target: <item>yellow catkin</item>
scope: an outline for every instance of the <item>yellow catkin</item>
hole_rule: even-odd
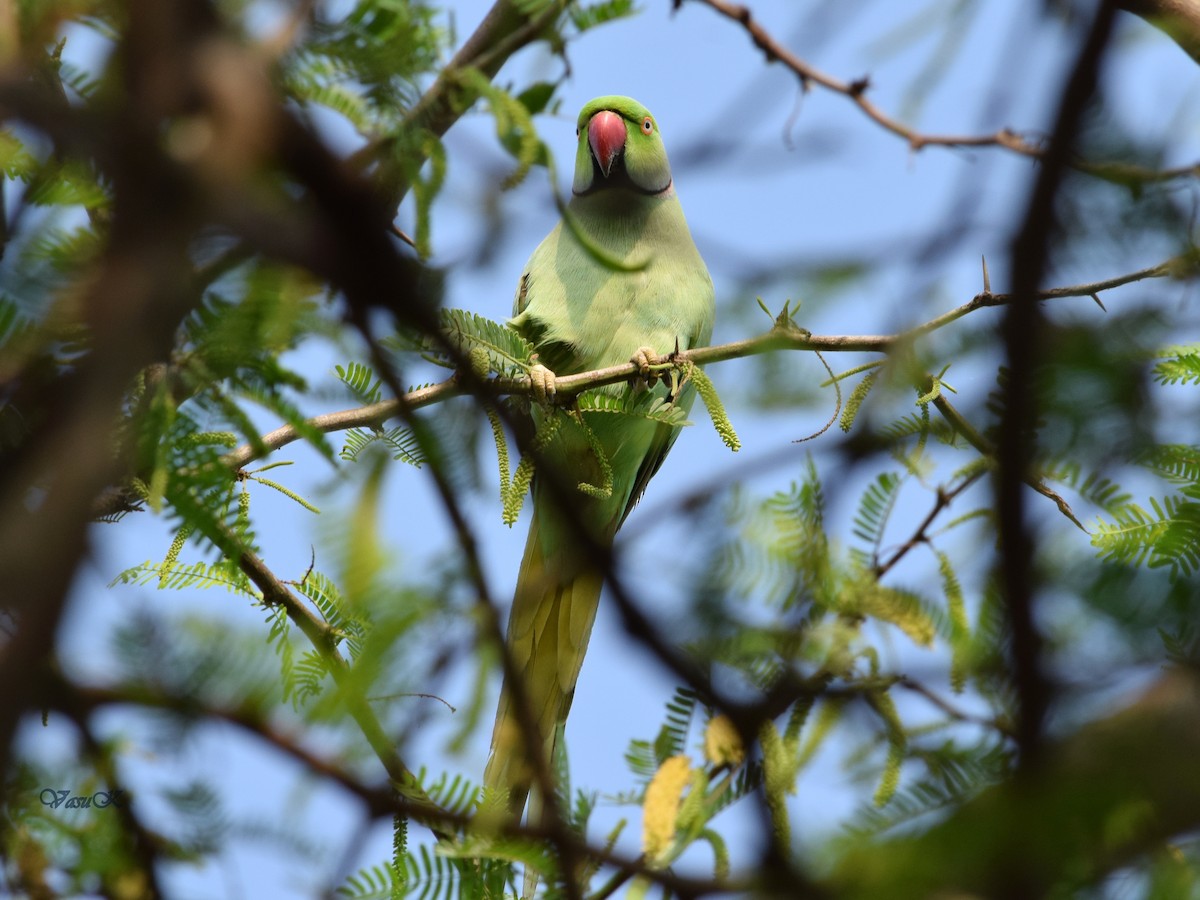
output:
[[[675,835],[676,821],[683,791],[688,783],[690,775],[690,762],[687,756],[680,755],[669,758],[662,763],[646,790],[643,812],[643,849],[650,863],[660,862],[669,849]]]
[[[706,729],[704,739],[704,752],[706,760],[714,765],[735,768],[741,765],[745,757],[745,750],[740,736],[730,719],[722,714],[712,717]]]

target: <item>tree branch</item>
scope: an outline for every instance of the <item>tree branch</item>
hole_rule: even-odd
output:
[[[460,75],[465,69],[477,69],[490,80],[513,54],[534,41],[557,19],[566,5],[566,0],[552,0],[542,9],[531,15],[522,10],[522,4],[509,0],[497,0],[480,24],[409,112],[405,120],[404,131],[420,130],[439,138],[472,106],[478,95],[465,85]],[[396,136],[385,136],[370,143],[351,156],[351,164],[359,168],[386,159],[397,142]],[[397,206],[410,188],[406,175],[391,165],[386,165],[380,181],[392,190],[391,200]],[[420,159],[414,154],[409,161],[415,170]]]
[[[1193,763],[1200,753],[1200,684],[1194,671],[1171,670],[1128,708],[1083,727],[1076,734],[1046,747],[1045,766],[1025,785],[1009,780],[972,799],[929,830],[865,844],[845,855],[828,881],[842,900],[863,900],[894,895],[896,884],[903,884],[907,897],[966,896],[999,900],[1010,897],[1044,897],[1065,883],[1078,890],[1200,825],[1200,770]],[[1013,877],[1019,875],[1024,890],[1013,892]]]
[[[258,556],[248,550],[243,550],[236,556],[238,565],[262,592],[264,605],[282,607],[288,616],[301,630],[324,660],[335,683],[342,692],[348,710],[382,764],[395,788],[411,805],[414,819],[429,827],[440,839],[448,839],[452,836],[441,828],[445,813],[421,788],[417,779],[400,758],[391,739],[365,697],[350,688],[347,683],[348,664],[337,648],[337,633],[307,607],[265,564]],[[226,540],[234,540],[230,534]]]
[[[884,111],[867,97],[871,79],[864,77],[847,82],[821,71],[791,52],[756,21],[748,7],[725,0],[691,0],[707,6],[741,25],[769,63],[779,61],[798,77],[802,89],[806,91],[814,84],[850,100],[870,119],[887,131],[905,140],[912,151],[917,152],[928,146],[940,146],[950,148],[999,147],[1036,160],[1044,159],[1048,149],[1045,142],[1032,140],[1007,127],[990,134],[958,135],[932,135],[922,133]],[[1164,29],[1191,54],[1200,46],[1200,0],[1125,0],[1124,8],[1145,7],[1161,12],[1167,25]],[[1159,170],[1122,162],[1090,161],[1072,156],[1069,165],[1104,179],[1124,183],[1155,182],[1200,175],[1200,163]],[[677,9],[685,0],[674,0]]]
[[[944,327],[981,308],[1006,306],[1014,301],[1014,294],[983,291],[962,305],[910,329],[890,335],[815,335],[788,322],[757,336],[714,346],[681,351],[673,358],[701,365],[783,350],[886,352],[891,348]],[[316,416],[306,422],[312,428],[328,433],[350,429],[378,427],[401,414],[402,409],[414,410],[468,393],[455,377],[437,384],[406,393],[401,398]],[[1044,289],[1036,294],[1039,301],[1093,296],[1105,291],[1148,278],[1189,276],[1196,267],[1190,257],[1176,257],[1156,265],[1113,278],[1088,283]],[[586,390],[630,380],[639,374],[639,368],[631,362],[557,378],[557,394],[566,399]],[[289,424],[262,435],[261,444],[270,452],[297,440],[302,434]],[[264,456],[248,443],[221,457],[224,464],[236,470]],[[532,393],[528,379],[497,379],[488,385],[496,396]]]
[[[1174,41],[1196,62],[1200,64],[1200,0],[1118,0],[1117,4],[1118,8],[1138,16],[1161,30]]]
[[[60,678],[52,687],[54,698],[51,706],[60,707],[72,715],[89,715],[111,706],[131,705],[164,710],[227,723],[255,737],[297,762],[309,772],[334,783],[363,802],[372,817],[397,814],[416,819],[426,818],[437,822],[441,830],[450,833],[461,830],[470,832],[476,816],[428,806],[363,781],[337,764],[315,755],[290,736],[274,727],[253,710],[224,705],[196,705],[195,698],[176,695],[140,685],[81,686]],[[593,847],[567,829],[560,835],[545,826],[488,820],[480,832],[490,835],[567,841],[580,857],[615,867],[632,875],[641,875],[687,896],[728,893],[749,888],[749,884],[731,878],[722,882],[679,876],[650,867],[643,859],[621,856],[607,848]]]
[[[1009,305],[1001,329],[1009,375],[1003,389],[1003,409],[999,422],[995,487],[1000,559],[1000,576],[1011,637],[1010,655],[1018,704],[1016,737],[1022,774],[1027,775],[1040,763],[1043,724],[1051,703],[1052,686],[1044,668],[1042,639],[1035,613],[1037,582],[1031,526],[1026,517],[1024,484],[1035,456],[1034,434],[1038,413],[1033,378],[1048,349],[1042,346],[1043,317],[1036,301],[1057,224],[1055,201],[1070,160],[1073,145],[1086,106],[1095,91],[1098,74],[1113,27],[1116,6],[1109,0],[1102,0],[1080,41],[1070,74],[1061,91],[1052,138],[1037,176],[1021,226],[1012,243],[1013,302]],[[1016,894],[1024,894],[1024,876],[1013,872],[1010,884]]]

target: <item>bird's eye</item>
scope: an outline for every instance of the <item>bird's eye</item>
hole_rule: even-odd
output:
[[[649,117],[645,117],[641,126],[644,134],[648,135],[652,134],[654,127],[653,120]]]
[[[578,138],[580,135],[580,129],[577,125],[576,132],[576,137]]]

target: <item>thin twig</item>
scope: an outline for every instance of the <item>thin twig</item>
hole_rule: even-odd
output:
[[[928,532],[940,514],[950,506],[952,502],[985,474],[984,469],[965,477],[962,482],[949,489],[939,487],[932,507],[907,541],[893,552],[885,562],[878,563],[873,570],[877,581],[892,569],[914,548],[929,541]]]
[[[826,73],[803,60],[778,41],[756,21],[748,7],[725,0],[693,0],[740,24],[768,62],[780,62],[796,75],[803,89],[807,90],[814,84],[847,98],[870,119],[887,131],[905,140],[912,151],[917,152],[928,146],[955,148],[980,147],[1000,147],[1031,159],[1042,160],[1047,151],[1047,141],[1033,140],[1008,127],[989,134],[935,135],[922,133],[884,111],[867,97],[871,79],[867,77],[844,81]],[[1104,179],[1120,183],[1160,182],[1178,178],[1200,176],[1200,163],[1159,170],[1119,161],[1089,161],[1073,157],[1069,162],[1073,167]]]
[[[237,564],[262,592],[264,605],[282,607],[291,621],[299,627],[325,662],[334,682],[342,692],[348,710],[382,764],[394,786],[415,808],[414,819],[429,827],[440,839],[448,839],[452,836],[441,828],[441,810],[420,786],[417,778],[399,756],[392,740],[365,698],[351,689],[348,684],[349,665],[339,651],[337,645],[339,639],[334,629],[312,612],[265,564],[258,556],[248,550],[242,550],[237,559]]]
[[[1011,727],[1003,721],[997,718],[974,715],[958,708],[926,686],[906,675],[902,675],[895,680],[896,684],[923,697],[953,720],[970,724],[974,724],[993,729],[1007,737],[1012,737]]]

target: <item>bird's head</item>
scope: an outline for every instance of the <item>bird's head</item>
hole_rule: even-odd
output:
[[[578,144],[573,189],[573,193],[578,196],[609,189],[622,189],[648,195],[668,193],[672,186],[670,167],[656,121],[645,107],[628,97],[606,96],[589,101],[580,112],[577,124]]]

